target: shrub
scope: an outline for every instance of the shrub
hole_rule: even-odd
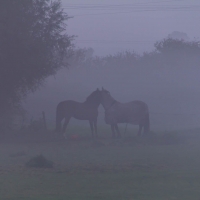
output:
[[[25,164],[27,166],[25,167],[32,168],[30,167],[37,168],[53,168],[53,162],[48,160],[42,155],[37,155],[39,156],[36,156],[32,158]]]

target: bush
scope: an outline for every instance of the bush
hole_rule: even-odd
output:
[[[39,156],[36,156],[32,158],[26,163],[26,167],[30,168],[34,167],[32,168],[53,168],[53,162],[48,160],[42,155],[37,155]]]

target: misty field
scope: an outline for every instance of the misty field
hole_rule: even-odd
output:
[[[110,139],[110,130],[104,127],[99,130],[99,138],[92,141],[88,127],[73,127],[68,131],[67,140],[57,140],[53,138],[52,133],[46,133],[41,136],[37,132],[34,136],[29,133],[25,133],[26,135],[15,137],[0,142],[0,199],[7,200],[57,200],[76,199],[87,200],[91,199],[120,200],[147,200],[151,200],[160,199],[164,200],[187,199],[200,199],[200,129],[192,130],[168,132],[157,132],[148,137],[136,138],[136,131],[133,135],[130,130],[126,133],[123,133],[122,139]],[[42,155],[47,159],[54,162],[53,168],[35,168],[27,167],[26,164],[32,157]]]

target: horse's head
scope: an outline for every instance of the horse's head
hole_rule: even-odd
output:
[[[110,92],[102,87],[101,94],[101,103],[106,111],[108,109],[117,101],[111,96]]]
[[[101,92],[98,88],[87,97],[86,102],[91,103],[89,104],[93,104],[99,106],[101,102]]]

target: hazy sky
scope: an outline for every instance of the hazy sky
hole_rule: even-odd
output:
[[[155,42],[164,38],[174,31],[178,31],[186,33],[191,40],[200,38],[200,28],[199,24],[200,14],[200,0],[62,0],[65,10],[69,16],[74,16],[72,19],[68,20],[68,27],[67,32],[71,35],[78,35],[74,43],[79,47],[92,47],[97,55],[102,55],[113,54],[122,51],[129,50],[133,50],[140,53],[146,51],[151,51]]]
[[[46,81],[46,85],[38,90],[33,94],[29,95],[25,107],[32,117],[38,119],[41,115],[41,110],[45,111],[47,116],[47,120],[55,120],[55,109],[57,104],[61,101],[68,99],[79,101],[84,101],[91,92],[102,86],[110,91],[114,98],[122,102],[127,102],[133,100],[140,100],[145,101],[148,105],[151,113],[151,125],[153,131],[156,126],[165,127],[167,131],[169,128],[182,127],[194,127],[199,126],[200,115],[192,115],[200,112],[198,87],[200,83],[199,76],[199,70],[189,67],[188,69],[182,68],[167,68],[165,64],[159,68],[155,68],[149,64],[146,68],[131,68],[124,66],[111,66],[105,70],[104,68],[75,68],[72,70],[64,69],[58,72],[55,77],[49,77]],[[121,51],[132,50],[141,53],[145,51],[152,51],[154,47],[154,43],[166,37],[173,32],[177,31],[186,33],[191,40],[195,38],[200,39],[200,27],[199,23],[200,15],[200,0],[96,0],[62,0],[64,7],[69,16],[75,16],[68,20],[67,34],[72,35],[78,35],[74,43],[79,47],[91,47],[95,50],[95,54],[100,55],[114,54]],[[104,114],[103,109],[99,115],[103,121]],[[189,113],[186,115],[174,115],[174,113]],[[165,113],[162,115],[152,114],[153,113]]]

